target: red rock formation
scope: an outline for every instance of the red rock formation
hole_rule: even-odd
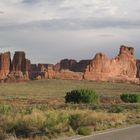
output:
[[[12,71],[18,72],[19,71],[26,71],[25,68],[25,64],[26,66],[25,62],[26,64],[25,53],[23,52],[15,52],[15,53],[12,63]]]
[[[72,71],[77,72],[84,72],[87,66],[90,64],[91,60],[82,60],[80,61],[74,65],[71,69]]]
[[[139,78],[140,80],[140,60],[137,60],[137,78]]]
[[[57,72],[60,71],[61,68],[60,63],[58,63],[54,66],[54,70]]]
[[[77,62],[76,60],[69,59],[71,60],[67,59],[63,59],[62,61],[61,59],[60,65],[60,69],[68,70],[72,70],[74,68],[72,67],[76,67],[74,66],[78,63]]]
[[[45,78],[52,79],[56,78],[55,77],[54,65],[50,64],[47,66],[46,74],[45,72]]]
[[[11,65],[11,59],[10,52],[5,52],[7,53],[1,53],[0,56],[0,80],[5,79],[8,74],[9,74]]]
[[[68,70],[76,72],[84,72],[86,68],[90,63],[91,60],[82,60],[78,62],[76,60],[70,59],[63,59],[65,60],[61,60],[60,65],[60,70]]]
[[[83,80],[83,73],[70,71],[71,70],[61,70],[61,71],[56,73],[55,78],[60,79],[62,79],[65,80],[63,79],[68,80]]]
[[[36,64],[32,64],[30,65],[29,78],[32,80],[36,79],[36,77],[38,77],[40,72],[39,71],[38,65]]]
[[[33,79],[51,79],[55,78],[55,74],[54,65],[52,64],[42,64],[34,65],[36,64],[31,64],[30,78]]]
[[[12,63],[11,74],[13,74],[16,78],[16,79],[21,81],[24,80],[29,80],[29,76],[30,66],[30,62],[27,58],[26,60],[25,53],[23,52],[15,52],[15,53]]]
[[[15,52],[14,59],[13,57],[12,65],[11,63],[10,52],[0,54],[0,80],[3,81],[19,81],[33,79],[50,79],[57,78],[62,79],[81,80],[85,79],[88,80],[92,80],[113,81],[127,81],[136,83],[140,83],[140,60],[136,60],[134,54],[134,48],[122,45],[120,48],[120,52],[119,52],[118,56],[113,59],[109,59],[105,54],[101,53],[96,54],[94,58],[91,60],[82,60],[79,62],[75,61],[77,60],[69,59],[65,59],[55,65],[51,64],[30,64],[30,61],[25,57],[25,53],[23,52]]]
[[[105,81],[112,80],[132,81],[138,80],[136,78],[137,71],[136,62],[134,55],[134,49],[130,47],[122,46],[121,46],[119,55],[114,59],[110,59],[105,55],[101,53],[97,54],[93,60],[91,61],[90,65],[86,68],[85,72],[84,77],[86,80],[101,80]]]

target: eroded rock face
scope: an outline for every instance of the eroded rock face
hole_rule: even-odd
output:
[[[71,70],[61,70],[61,71],[56,73],[55,78],[59,79],[68,80],[83,80],[83,73],[70,71]]]
[[[55,72],[54,65],[52,64],[41,64],[35,65],[37,64],[31,64],[30,78],[33,79],[38,79],[36,80],[41,79],[51,79],[55,78]]]
[[[21,71],[26,71],[26,69],[24,68],[26,68],[25,64],[26,66],[25,62],[26,64],[25,53],[23,52],[15,52],[14,57],[12,63],[12,71],[16,71],[14,72]]]
[[[3,82],[11,82],[16,81],[29,80],[30,63],[30,60],[26,59],[25,57],[25,53],[23,52],[15,52],[15,54],[12,63],[11,61],[11,57],[10,52],[5,52],[7,53],[1,53],[0,56],[0,81]]]
[[[32,79],[38,79],[36,80],[45,79],[60,79],[81,80],[89,80],[110,81],[123,81],[127,82],[127,81],[135,83],[140,83],[140,60],[136,60],[134,54],[134,48],[122,45],[119,52],[118,56],[112,59],[108,58],[105,54],[101,53],[97,53],[93,59],[89,60],[82,60],[78,62],[75,60],[71,59],[67,59],[61,60],[60,63],[55,64],[57,65],[49,64],[32,64],[31,65],[30,60],[26,59],[25,53],[23,52],[15,52],[13,59],[12,63],[11,60],[10,52],[0,54],[0,81],[5,81],[3,82],[12,81],[20,81]]]
[[[20,81],[25,80],[29,80],[30,63],[30,62],[27,58],[26,60],[25,53],[23,52],[15,52],[12,63],[11,71],[10,74],[15,76],[16,79]]]
[[[76,72],[84,72],[86,68],[90,63],[91,60],[82,60],[78,62],[76,60],[70,59],[63,59],[65,60],[61,60],[60,65],[60,70],[68,70]]]
[[[84,79],[87,80],[93,80],[112,81],[128,81],[137,83],[138,82],[138,78],[137,77],[139,76],[138,69],[139,65],[138,61],[136,64],[136,60],[134,54],[134,50],[132,47],[128,47],[123,45],[120,47],[120,51],[118,55],[118,56],[112,59],[108,58],[105,54],[101,53],[96,54],[94,58],[91,60],[82,60],[78,62],[76,60],[70,59],[64,59],[55,65],[45,64],[39,64],[38,66],[34,66],[33,70],[34,69],[36,69],[36,74],[34,74],[37,79],[50,79],[54,78],[61,79],[82,80]]]
[[[54,79],[56,77],[56,73],[54,69],[54,65],[50,64],[47,66],[47,70],[45,76],[45,77],[49,79]]]
[[[0,80],[5,79],[5,77],[9,74],[11,65],[11,57],[10,52],[5,52],[7,53],[1,53],[0,56]]]
[[[140,78],[140,60],[137,60],[137,78]]]
[[[82,60],[77,63],[76,64],[71,70],[75,72],[84,72],[87,66],[90,64],[91,60]]]
[[[56,78],[61,79],[65,79],[78,80],[82,80],[83,78],[83,73],[88,65],[90,64],[90,60],[82,60],[79,62],[75,61],[77,60],[69,59],[63,59],[65,60],[61,60],[60,63],[59,63],[55,65],[56,74]]]
[[[130,47],[125,46],[121,46],[119,55],[115,58],[114,59],[110,59],[105,55],[101,53],[96,54],[95,58],[91,61],[90,65],[88,66],[87,67],[85,71],[84,78],[87,80],[96,80],[111,81],[115,80],[115,81],[119,80],[118,81],[122,80],[127,81],[132,81],[136,80],[137,70],[136,64],[136,60],[134,56],[134,49]]]
[[[61,60],[60,65],[60,69],[63,70],[61,69],[68,70],[72,70],[75,66],[77,63],[77,61],[75,60],[69,59],[71,60],[67,59],[63,59],[65,60]]]

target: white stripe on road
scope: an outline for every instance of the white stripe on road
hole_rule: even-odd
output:
[[[130,127],[117,129],[104,132],[101,132],[87,136],[85,136],[77,138],[71,139],[72,140],[81,140],[86,138],[90,138],[90,137],[102,135],[107,134],[114,132],[117,132],[130,129],[133,128],[140,127],[140,125],[134,125],[136,126],[132,126]]]

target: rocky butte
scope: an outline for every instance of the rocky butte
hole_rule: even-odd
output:
[[[3,82],[23,81],[30,80],[52,79],[61,79],[80,80],[84,80],[105,81],[109,81],[113,82],[117,81],[126,82],[130,82],[140,84],[140,61],[135,58],[134,52],[134,48],[123,45],[120,48],[119,54],[115,58],[109,59],[105,54],[101,53],[97,53],[93,59],[77,61],[72,59],[64,59],[62,60],[58,63],[54,65],[52,64],[32,64],[31,65],[30,60],[26,59],[26,56],[24,52],[16,52],[12,60],[11,57],[10,52],[2,53],[0,55],[0,81]]]
[[[22,81],[29,80],[29,75],[30,65],[31,65],[29,60],[25,58],[25,53],[23,52],[15,52],[12,62],[11,60],[11,56],[10,52],[5,52],[7,53],[1,53],[0,56],[0,80],[1,82],[5,82]]]

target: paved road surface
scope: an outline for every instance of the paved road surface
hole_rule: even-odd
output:
[[[105,131],[107,132],[100,133],[90,136],[78,138],[74,138],[70,140],[140,140],[140,125],[136,125],[138,126],[134,126],[127,128],[120,129],[109,131]]]

